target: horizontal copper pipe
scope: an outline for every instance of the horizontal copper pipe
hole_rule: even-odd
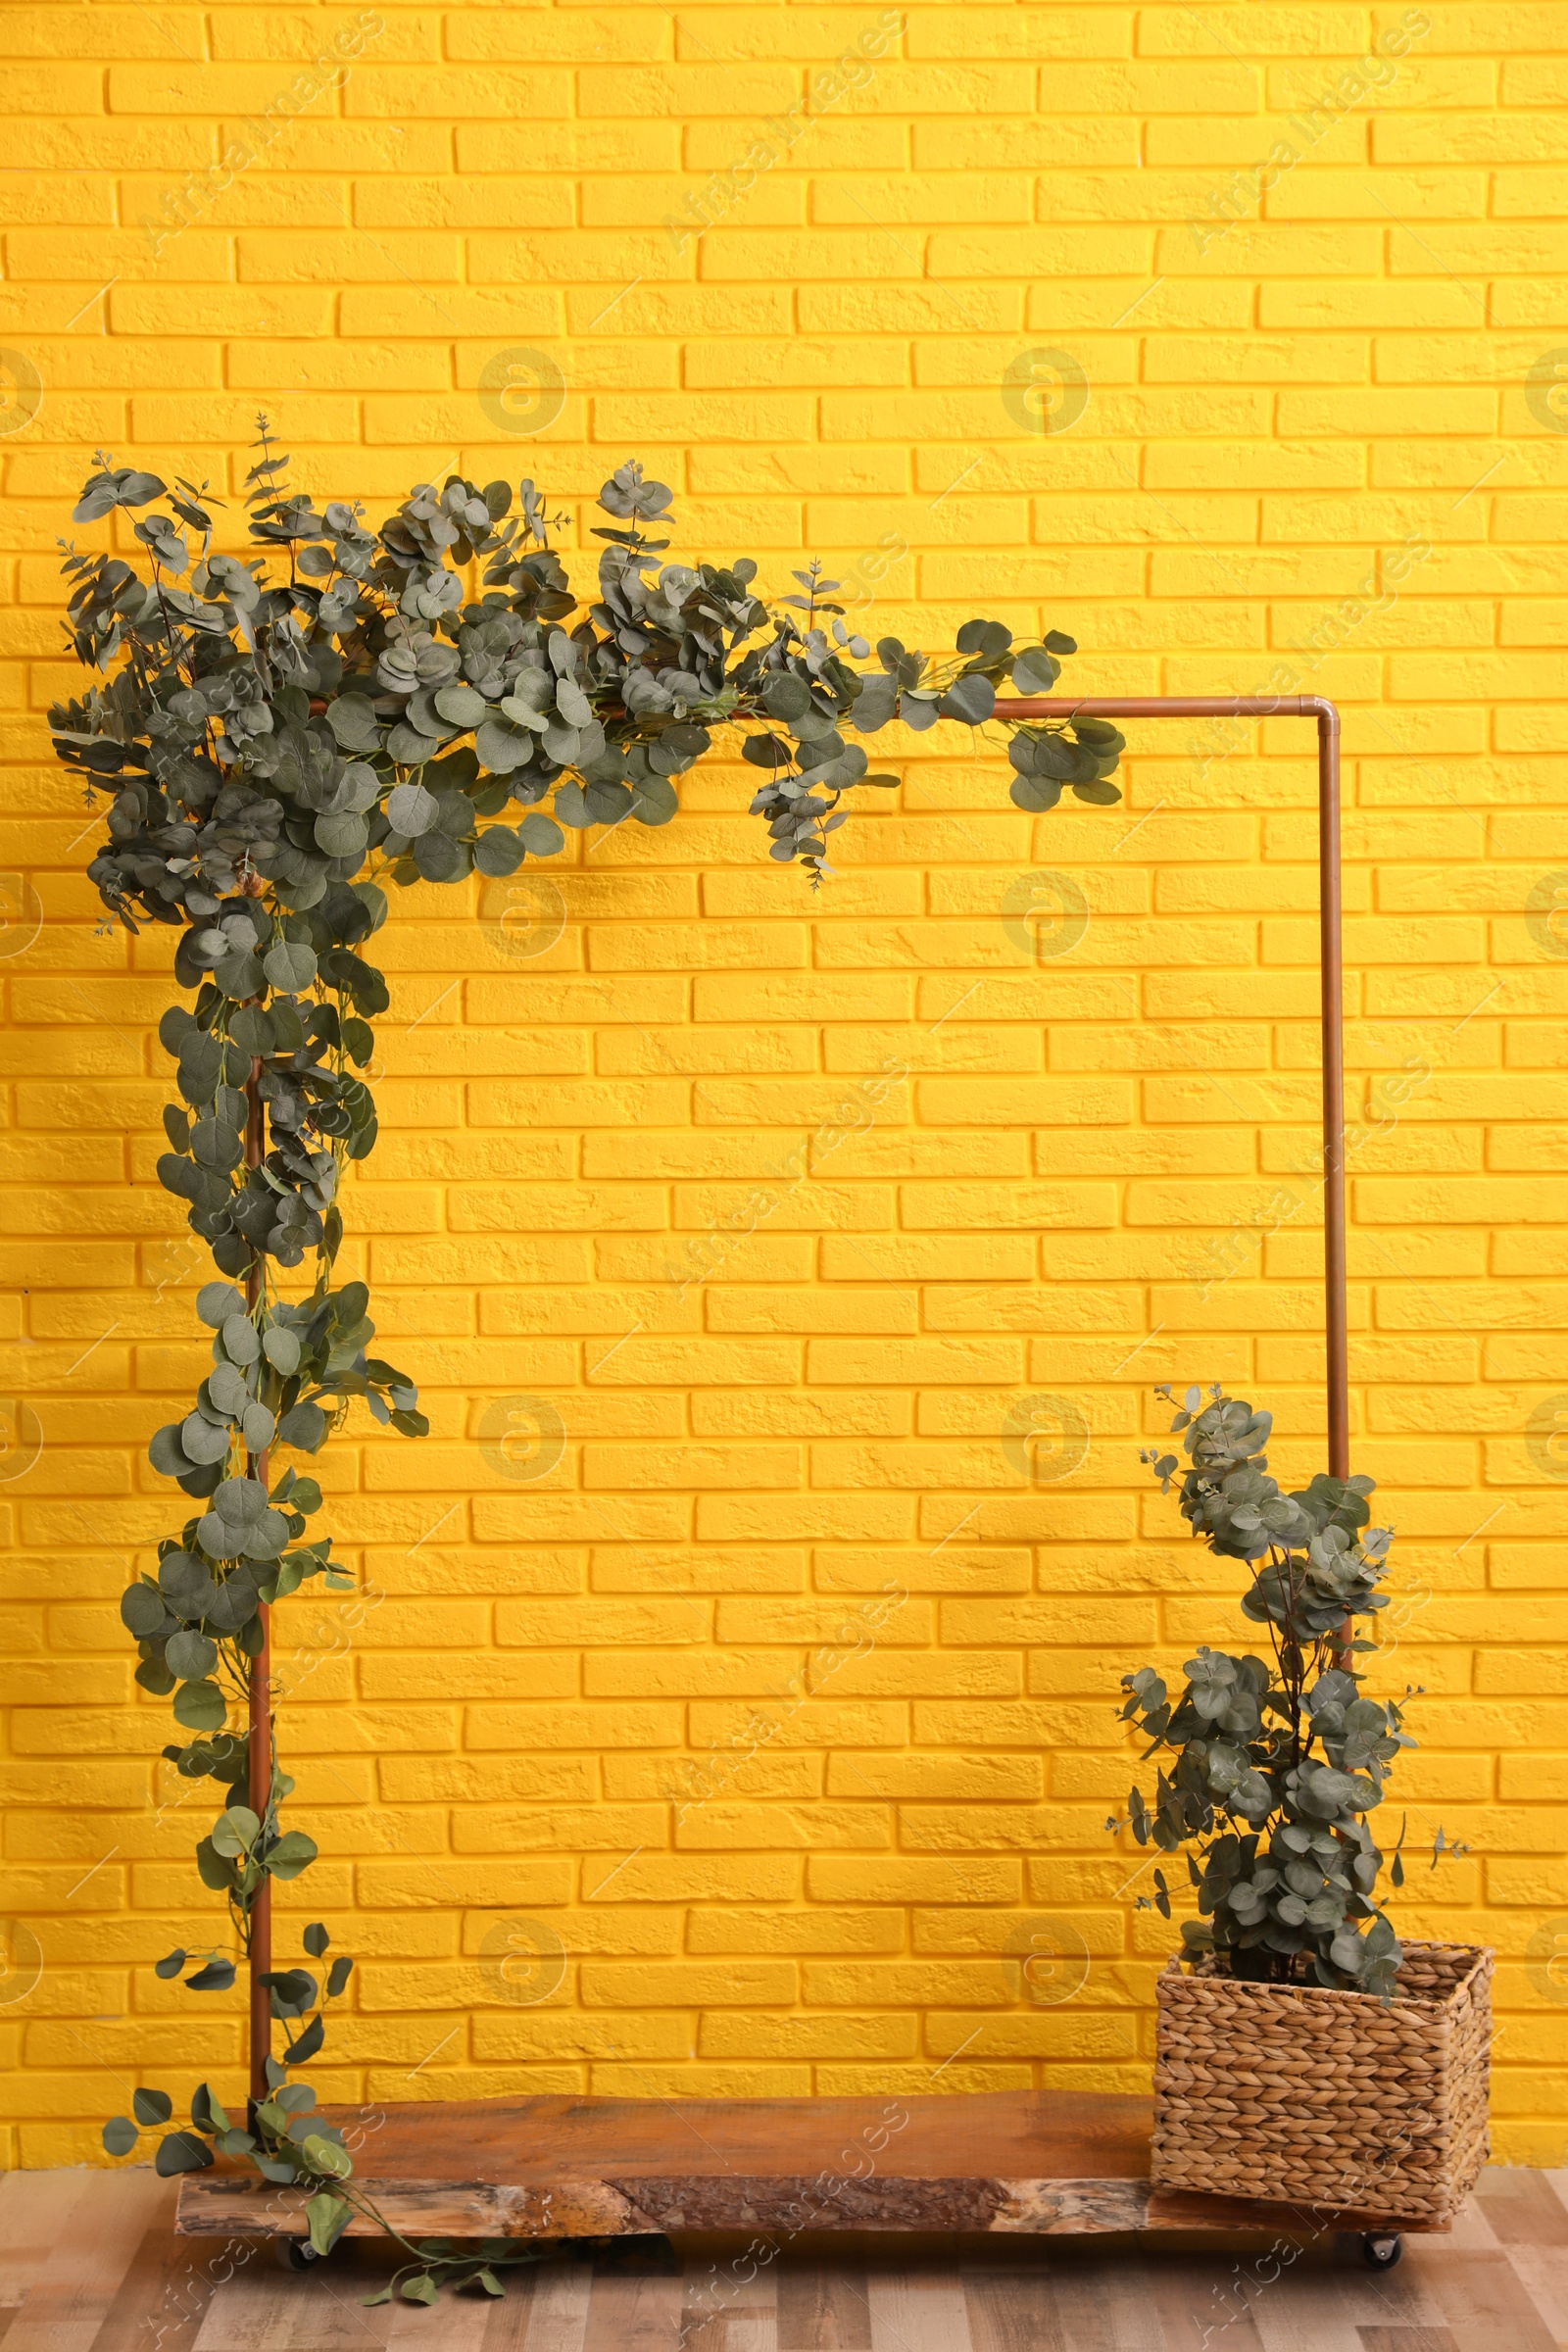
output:
[[[1114,717],[1188,717],[1225,715],[1267,717],[1276,715],[1329,717],[1337,727],[1339,717],[1333,704],[1320,697],[1306,696],[1270,698],[1223,696],[1176,698],[1093,696],[1076,698],[1027,697],[998,698],[994,714],[1003,718],[1069,717],[1075,714]]]

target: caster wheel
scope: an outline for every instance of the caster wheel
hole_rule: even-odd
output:
[[[299,2273],[314,2269],[322,2259],[307,2239],[284,2237],[275,2241],[275,2253],[279,2267],[291,2272]]]
[[[1397,2234],[1382,2234],[1368,2233],[1361,2238],[1362,2257],[1367,2267],[1378,2272],[1393,2269],[1401,2260],[1403,2249],[1402,2237]]]

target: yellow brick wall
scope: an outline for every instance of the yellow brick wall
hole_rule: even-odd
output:
[[[220,1929],[189,1859],[208,1802],[157,1763],[168,1706],[134,1697],[116,1594],[174,1512],[142,1448],[200,1372],[185,1230],[151,1176],[166,1065],[150,1028],[172,992],[165,942],[94,932],[83,810],[48,758],[42,710],[77,674],[59,660],[56,538],[94,446],[235,490],[264,401],[311,491],[385,504],[436,467],[542,478],[587,549],[591,492],[630,453],[676,488],[680,555],[754,552],[772,590],[810,553],[856,582],[871,628],[937,645],[973,610],[1076,634],[1084,691],[1253,691],[1288,671],[1345,707],[1354,1453],[1397,1524],[1401,1607],[1373,1690],[1422,1686],[1400,1781],[1415,1849],[1441,1829],[1470,1851],[1410,1872],[1402,1928],[1494,1941],[1503,1956],[1496,2138],[1509,2156],[1562,2162],[1568,2065],[1568,1607],[1564,1598],[1568,1084],[1564,676],[1568,110],[1562,13],[1535,0],[1385,6],[488,5],[334,10],[153,4],[7,10],[3,41],[5,756],[4,1324],[6,1580],[0,2088],[8,2164],[88,2156],[132,2079],[237,2085],[238,2009],[159,1984],[151,1959]],[[414,891],[388,925],[382,1144],[350,1188],[351,1264],[372,1281],[384,1348],[417,1375],[434,1428],[421,1446],[352,1435],[324,1456],[332,1525],[368,1594],[279,1611],[285,1758],[323,1860],[288,1893],[280,1942],[320,1914],[362,1962],[330,2086],[378,2100],[546,2088],[745,2094],[1145,2082],[1162,1925],[1102,1825],[1131,1777],[1112,1722],[1120,1673],[1237,1634],[1236,1581],[1183,1541],[1136,1463],[1156,1379],[1220,1378],[1276,1407],[1291,1477],[1322,1461],[1311,730],[1278,721],[1254,732],[1132,725],[1125,808],[1023,816],[998,747],[950,734],[898,744],[905,789],[838,836],[840,876],[819,899],[765,859],[739,764],[705,767],[668,830],[584,837],[512,906]],[[537,431],[499,428],[477,397],[485,364],[521,348],[550,362]],[[1043,1396],[1066,1427],[1054,1452],[1018,1434]]]

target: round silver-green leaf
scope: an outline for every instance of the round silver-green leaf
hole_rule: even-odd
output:
[[[255,1524],[246,1528],[241,1548],[245,1557],[258,1560],[276,1558],[287,1539],[287,1521],[283,1513],[268,1508]]]
[[[148,1447],[149,1458],[154,1468],[167,1476],[179,1477],[184,1475],[194,1466],[184,1452],[180,1441],[180,1424],[170,1424],[158,1429]]]
[[[201,1633],[187,1629],[172,1635],[166,1645],[166,1660],[171,1671],[182,1681],[203,1681],[211,1674],[217,1662],[218,1653],[216,1644]]]
[[[418,783],[408,783],[396,787],[386,801],[386,814],[395,831],[407,839],[415,839],[428,832],[436,823],[439,808],[435,796]]]
[[[297,993],[311,986],[317,977],[318,959],[313,948],[301,942],[281,941],[273,945],[263,958],[263,968],[271,986],[288,993]],[[349,820],[363,833],[362,819],[355,817]]]
[[[525,725],[513,723],[508,717],[493,715],[483,721],[475,735],[475,750],[485,768],[495,774],[507,774],[528,763],[533,754],[535,737]]]
[[[216,1364],[206,1381],[207,1392],[212,1403],[220,1413],[236,1417],[242,1414],[252,1399],[242,1373],[231,1363]]]
[[[172,1700],[172,1711],[176,1720],[188,1729],[209,1732],[220,1730],[225,1720],[226,1704],[223,1693],[218,1685],[209,1680],[183,1683]]]
[[[275,1426],[274,1418],[270,1410],[259,1402],[253,1402],[246,1407],[241,1418],[241,1427],[245,1446],[252,1454],[259,1454],[271,1444]]]
[[[431,831],[420,835],[415,842],[413,852],[415,864],[423,878],[432,881],[453,881],[467,870],[470,861],[466,848],[443,831]]]
[[[485,718],[490,707],[483,696],[470,686],[460,682],[454,682],[436,691],[433,698],[435,710],[446,719],[461,729],[471,728]]]
[[[296,1333],[284,1326],[272,1324],[262,1333],[262,1347],[269,1362],[286,1378],[297,1369],[302,1352],[300,1341]]]
[[[236,1312],[226,1317],[221,1328],[221,1344],[231,1364],[247,1365],[255,1361],[260,1353],[260,1341],[253,1325],[244,1313]]]
[[[228,1450],[230,1433],[228,1428],[210,1421],[199,1412],[192,1412],[180,1427],[180,1446],[188,1461],[193,1464],[204,1466],[222,1461]]]
[[[211,1835],[214,1847],[220,1853],[232,1859],[250,1851],[260,1834],[261,1823],[256,1813],[246,1806],[232,1805],[221,1814],[214,1825]]]
[[[479,835],[474,851],[474,866],[483,875],[495,878],[511,874],[523,859],[524,848],[516,833],[505,825],[491,827]]]
[[[528,854],[536,858],[547,858],[559,854],[564,846],[564,834],[559,824],[541,811],[533,810],[524,816],[518,828],[518,834]]]
[[[289,1446],[312,1453],[318,1450],[325,1438],[327,1426],[326,1415],[315,1401],[302,1400],[283,1416],[278,1433],[282,1442]]]
[[[160,1634],[169,1615],[161,1593],[139,1581],[124,1589],[121,1600],[121,1617],[127,1630],[138,1640],[151,1640]]]
[[[227,953],[214,968],[213,979],[225,996],[236,1000],[249,998],[259,993],[263,984],[262,963],[254,954],[247,952]]]
[[[316,816],[313,832],[317,843],[328,856],[335,858],[350,858],[362,854],[368,846],[368,832],[366,817],[352,812],[327,813]]]
[[[362,752],[377,748],[381,738],[372,704],[363,695],[351,692],[328,704],[326,714],[328,722],[340,750]]]

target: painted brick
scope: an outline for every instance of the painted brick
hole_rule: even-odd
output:
[[[143,1446],[202,1368],[172,1205],[153,1186],[168,943],[95,939],[78,816],[48,763],[43,707],[81,682],[59,655],[55,541],[92,448],[236,494],[256,406],[271,406],[312,483],[381,509],[432,463],[546,479],[587,539],[598,482],[634,448],[675,488],[680,554],[756,550],[769,594],[812,552],[842,575],[903,543],[858,625],[937,647],[974,611],[1078,637],[1073,691],[1324,691],[1345,707],[1354,1449],[1398,1522],[1407,1602],[1392,1675],[1427,1686],[1407,1793],[1476,1849],[1401,1925],[1496,1944],[1503,2014],[1535,2002],[1519,1963],[1532,1925],[1563,1908],[1567,1496],[1528,1426],[1568,1385],[1556,1184],[1568,1160],[1568,970],[1528,896],[1568,861],[1562,813],[1565,444],[1527,401],[1529,368],[1561,343],[1568,73],[1544,0],[1435,0],[1390,79],[1353,97],[1344,62],[1399,26],[1401,7],[1224,11],[1089,9],[924,0],[842,86],[833,66],[867,30],[849,4],[820,10],[395,12],[334,93],[283,101],[322,41],[297,12],[11,11],[4,188],[9,327],[45,380],[41,419],[7,439],[8,607],[0,639],[6,847],[44,908],[39,941],[0,960],[9,1048],[0,1095],[0,1383],[38,1400],[44,1455],[0,1493],[6,1903],[61,1954],[6,2056],[0,2164],[94,2161],[111,2076],[179,2058],[153,1958],[211,1934],[156,1755],[165,1718],[132,1690],[116,1597],[169,1519]],[[844,871],[814,898],[763,858],[738,762],[687,777],[675,825],[574,840],[557,869],[565,929],[532,964],[507,965],[463,904],[410,899],[380,937],[393,987],[379,1152],[356,1173],[345,1261],[373,1282],[382,1346],[421,1381],[435,1435],[419,1448],[356,1430],[322,1463],[333,1532],[377,1598],[339,1648],[331,1609],[301,1599],[279,1614],[285,1755],[326,1859],[279,1904],[362,1953],[362,2008],[341,2029],[342,2096],[393,2096],[456,2020],[423,2083],[442,2094],[783,2095],[921,2088],[967,2039],[964,2082],[1145,2086],[1158,1921],[1127,1911],[1126,1859],[1099,1828],[1129,1769],[1113,1726],[1121,1671],[1235,1633],[1233,1592],[1135,1481],[1152,1380],[1222,1377],[1274,1404],[1293,1477],[1322,1451],[1314,818],[1309,736],[1281,717],[1227,747],[1183,724],[1129,722],[1124,806],[1022,816],[990,742],[889,737],[902,784],[836,836]],[[1071,1916],[1116,1984],[1105,2006],[1021,2007],[998,1954],[1039,1915]],[[471,389],[489,354],[520,339],[556,356],[568,399],[536,448],[496,441]],[[497,1911],[552,1922],[575,1965],[536,2010],[488,2006],[478,1946]],[[1501,2040],[1494,2096],[1499,2153],[1560,2165],[1562,2089]],[[1093,1445],[1070,1478],[1027,1488],[1000,1444],[1014,1402],[1076,1398]],[[477,1450],[486,1405],[542,1393],[567,1441],[547,1478],[509,1486]],[[1089,400],[1070,430],[1035,432],[1003,400],[1017,359],[1067,349]],[[1006,928],[1008,889],[1064,874],[1089,919],[1066,949]],[[1315,93],[1339,86],[1304,161],[1252,202],[1246,179]],[[1432,549],[1374,614],[1361,585],[1413,534]],[[269,118],[265,172],[221,165],[247,115]],[[907,1075],[861,1120],[856,1088],[894,1064]],[[166,197],[191,224],[153,246]],[[199,2055],[232,2067],[226,2022]]]

